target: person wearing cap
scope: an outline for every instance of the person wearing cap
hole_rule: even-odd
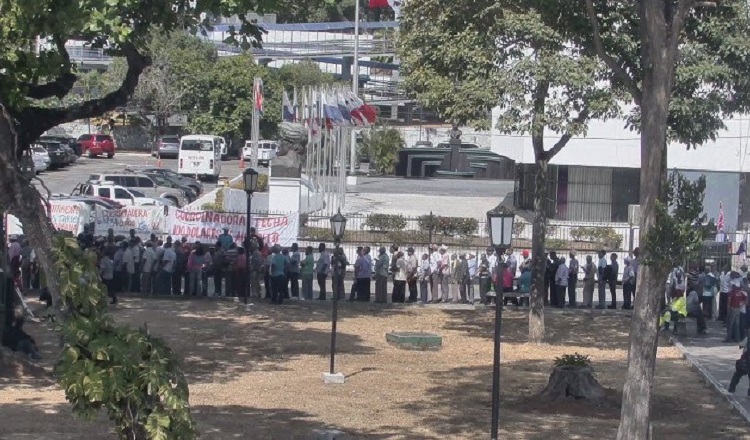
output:
[[[223,233],[219,235],[218,240],[218,242],[222,249],[227,250],[228,250],[230,246],[234,241],[232,237],[229,233],[229,228],[224,227],[226,228],[223,228]]]
[[[533,262],[531,258],[530,259],[530,254],[529,250],[525,249],[522,252],[522,256],[523,260],[520,264],[520,269],[522,273],[525,269],[531,271]]]
[[[407,252],[406,261],[407,265],[406,269],[407,273],[407,283],[409,290],[409,297],[407,302],[412,303],[418,301],[418,281],[419,261],[414,251],[414,247],[408,247]]]

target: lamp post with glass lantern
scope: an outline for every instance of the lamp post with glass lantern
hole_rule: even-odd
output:
[[[257,189],[259,173],[252,168],[247,168],[243,173],[243,181],[247,199],[246,200],[247,215],[246,222],[245,247],[246,266],[245,270],[248,278],[246,281],[244,288],[244,302],[246,307],[247,307],[250,294],[250,284],[249,280],[251,267],[250,241],[251,221],[251,203],[253,194]]]
[[[492,399],[491,440],[498,440],[500,400],[499,396],[500,388],[500,355],[501,333],[502,305],[502,292],[496,292],[495,303],[496,301],[494,340],[493,363]],[[511,246],[513,230],[514,213],[504,206],[499,205],[495,208],[487,212],[487,221],[490,238],[490,242],[493,248],[499,248],[503,251]]]
[[[340,294],[338,291],[338,282],[334,282],[335,286],[332,286],[333,299],[332,322],[331,348],[330,367],[329,371],[330,375],[335,375],[335,351],[336,343],[337,321],[337,314],[338,298]],[[337,249],[339,248],[340,242],[344,235],[346,226],[347,219],[343,216],[339,210],[330,220],[332,234],[334,239],[335,247]],[[334,257],[336,257],[335,249],[334,251]],[[338,261],[336,264],[340,264]]]

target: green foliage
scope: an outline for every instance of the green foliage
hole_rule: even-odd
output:
[[[545,244],[546,249],[551,250],[566,250],[570,248],[570,243],[564,239],[554,238],[547,238]]]
[[[702,244],[706,230],[703,226],[707,218],[703,211],[703,202],[707,180],[702,176],[693,183],[678,172],[672,172],[669,178],[668,183],[667,204],[657,202],[656,218],[655,223],[641,240],[648,257],[643,263],[663,270],[667,270],[678,265],[682,265],[686,260],[696,256]]]
[[[412,244],[429,243],[429,236],[428,232],[420,230],[421,231],[409,230],[392,230],[387,233],[387,242],[396,243],[403,247],[405,245]]]
[[[447,217],[431,215],[424,215],[417,218],[419,228],[424,231],[431,231],[449,236],[472,236],[477,234],[479,225],[478,220],[474,218],[454,217]]]
[[[579,227],[571,230],[570,234],[574,241],[586,241],[596,243],[602,246],[603,249],[614,250],[619,249],[623,237],[611,227]]]
[[[257,187],[256,192],[268,192],[268,174],[259,174],[258,176]],[[233,183],[230,187],[234,189],[244,190],[244,183],[241,179],[237,182]]]
[[[303,87],[331,84],[334,82],[334,77],[331,73],[324,72],[320,69],[319,64],[310,60],[304,60],[298,63],[285,64],[278,69],[278,79],[280,83],[287,87],[296,87],[299,89]],[[301,102],[301,97],[298,97],[298,102]]]
[[[379,214],[370,214],[367,219],[364,225],[372,230],[381,231],[381,232],[398,231],[402,230],[406,228],[406,219],[401,215]]]
[[[305,240],[314,241],[330,242],[334,241],[333,233],[330,228],[318,227],[306,227],[306,233]],[[344,238],[342,238],[342,242],[349,242],[354,241],[354,235],[352,231],[345,231]]]
[[[577,353],[571,354],[565,354],[559,357],[556,357],[554,361],[554,366],[557,367],[571,366],[574,367],[584,367],[591,368],[591,359],[589,355],[584,355]]]
[[[398,160],[398,153],[405,143],[399,130],[393,128],[381,127],[383,128],[372,128],[363,138],[363,145],[361,153],[369,158],[371,162],[375,162],[375,166],[378,172],[385,174],[393,173]]]
[[[144,330],[136,330],[116,325],[107,308],[105,290],[100,280],[95,254],[90,251],[81,251],[75,238],[57,237],[53,251],[56,269],[60,278],[61,300],[71,315],[62,325],[64,343],[60,359],[55,369],[59,384],[65,391],[66,397],[73,405],[74,414],[92,419],[98,410],[105,409],[109,417],[116,425],[118,437],[122,439],[195,439],[197,434],[190,414],[188,384],[172,351],[159,339],[151,336]]]
[[[513,237],[518,237],[524,232],[527,225],[528,224],[522,221],[515,221],[513,225]],[[489,224],[487,224],[488,229],[489,228]]]

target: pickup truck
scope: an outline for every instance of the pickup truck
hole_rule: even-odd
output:
[[[71,196],[90,196],[113,200],[125,206],[158,206],[169,205],[166,200],[161,200],[154,198],[148,197],[136,190],[129,189],[109,182],[95,182],[79,183],[71,193]]]

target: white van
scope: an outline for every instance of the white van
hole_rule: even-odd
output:
[[[211,178],[218,180],[221,173],[221,138],[210,135],[188,135],[181,137],[178,160],[178,174],[182,175],[195,176],[198,178]]]
[[[258,166],[270,166],[270,162],[277,156],[277,141],[262,140],[258,140]],[[252,159],[252,141],[246,141],[243,150],[243,155],[246,161]]]

